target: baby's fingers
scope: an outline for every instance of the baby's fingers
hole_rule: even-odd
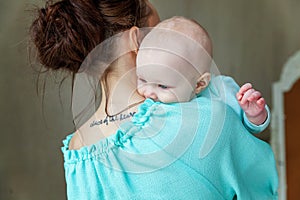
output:
[[[246,84],[242,85],[238,93],[244,94],[245,92],[252,88],[252,84],[250,83],[244,83]]]
[[[258,91],[253,90],[251,94],[249,94],[248,99],[248,101],[252,101],[252,102],[256,101],[262,97],[261,93]]]
[[[236,97],[238,101],[241,101],[243,97],[248,90],[252,88],[252,85],[249,83],[247,83],[242,86],[241,87],[238,92],[237,91]]]
[[[265,107],[266,103],[264,98],[262,97],[260,98],[256,101],[256,102],[259,107]]]
[[[264,99],[259,91],[255,91],[248,97],[248,101],[251,102],[256,103],[258,107],[263,108],[265,105],[265,99]]]
[[[250,100],[252,95],[255,91],[254,89],[248,89],[243,96],[240,101],[241,104],[244,104],[248,102],[249,100],[250,102],[249,98]]]

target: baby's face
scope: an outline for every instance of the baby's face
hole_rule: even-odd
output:
[[[137,78],[138,92],[146,98],[150,98],[155,101],[159,101],[165,103],[180,102],[184,102],[188,101],[195,96],[194,90],[196,86],[196,81],[195,74],[191,72],[191,65],[183,59],[171,53],[166,52],[157,50],[143,50],[138,53],[137,66]]]

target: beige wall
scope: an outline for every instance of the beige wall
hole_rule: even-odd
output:
[[[27,36],[26,32],[30,23],[30,12],[25,11],[32,7],[33,0],[18,0],[8,1],[1,0],[0,5],[0,65],[1,69],[0,78],[0,92],[1,96],[0,103],[0,124],[2,128],[0,143],[0,199],[15,200],[65,199],[62,157],[60,150],[62,138],[73,130],[69,108],[70,93],[69,82],[64,83],[61,90],[62,99],[64,106],[60,106],[58,85],[54,83],[53,78],[49,78],[43,106],[35,91],[35,82],[37,75],[29,66],[27,56]],[[297,19],[300,19],[300,1],[290,0],[276,0],[270,1],[254,0],[250,1],[238,0],[152,0],[153,4],[157,7],[162,19],[177,15],[182,15],[196,19],[209,31],[214,43],[214,58],[223,74],[233,76],[239,84],[249,81],[253,83],[256,88],[262,91],[269,105],[271,101],[271,83],[278,80],[283,64],[291,54],[300,48],[300,27]],[[269,131],[261,135],[263,139],[268,139]]]
[[[152,0],[151,2],[157,7],[162,19],[170,17],[174,15],[183,15],[195,19],[206,28],[212,37],[214,48],[214,59],[222,74],[232,76],[240,85],[246,82],[252,82],[254,87],[262,92],[271,108],[271,84],[278,80],[283,65],[286,61],[296,50],[300,49],[300,28],[298,20],[300,17],[298,10],[300,9],[300,1],[288,0],[280,0],[268,1],[254,0],[250,1],[240,0],[162,0]],[[269,140],[269,129],[259,136],[265,140]]]
[[[66,105],[63,110],[59,104],[58,90],[49,80],[48,89],[45,95],[45,104],[43,109],[41,101],[36,94],[36,83],[37,73],[33,71],[29,64],[27,57],[27,32],[29,24],[31,20],[31,12],[27,11],[33,8],[30,1],[13,1],[4,0],[0,2],[0,65],[1,69],[0,78],[0,120],[1,128],[0,151],[0,200],[16,200],[65,199],[65,187],[63,173],[62,156],[60,150],[61,140],[67,133],[72,131],[71,117]],[[66,95],[62,95],[62,100],[67,99]]]

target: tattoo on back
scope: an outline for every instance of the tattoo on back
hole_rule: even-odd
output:
[[[133,117],[133,115],[137,112],[131,112],[128,114],[123,114],[123,113],[109,117],[110,116],[107,116],[103,119],[99,120],[95,120],[90,124],[90,128],[91,127],[102,125],[109,125],[107,124],[112,123],[118,121],[122,121],[129,118]]]

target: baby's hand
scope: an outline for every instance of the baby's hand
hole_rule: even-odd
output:
[[[265,108],[265,100],[262,96],[260,92],[253,89],[251,84],[249,83],[245,83],[240,89],[236,96],[239,104],[244,111],[249,121],[257,125],[263,124],[267,118],[267,112]]]

